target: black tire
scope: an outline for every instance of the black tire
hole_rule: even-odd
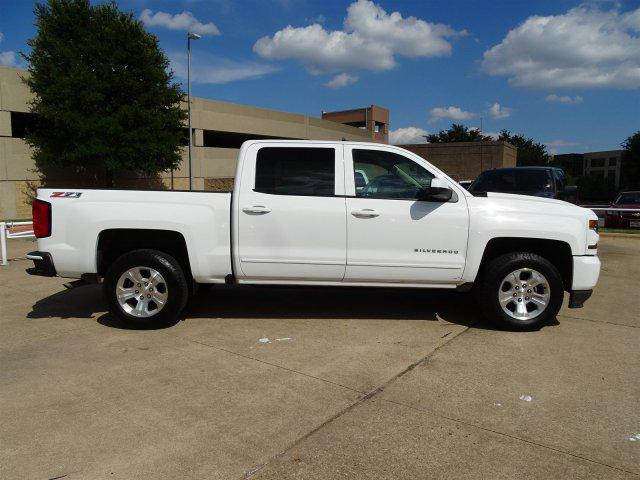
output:
[[[110,313],[126,325],[135,328],[160,328],[172,325],[176,323],[189,298],[189,285],[180,264],[170,255],[156,250],[142,249],[132,251],[122,255],[109,267],[104,278],[103,287],[103,294]],[[134,267],[150,268],[155,270],[161,274],[166,285],[166,302],[158,312],[146,317],[141,317],[133,315],[124,310],[117,298],[116,290],[120,277],[126,272]]]
[[[495,258],[482,268],[479,281],[475,286],[476,298],[482,313],[486,319],[512,330],[530,330],[539,328],[547,323],[556,316],[562,305],[564,293],[562,278],[557,268],[546,259],[536,254],[525,252],[513,252]],[[547,279],[549,290],[549,298],[546,308],[535,317],[528,319],[517,319],[507,314],[503,309],[499,301],[498,296],[500,289],[504,288],[502,283],[506,276],[515,271],[524,268],[535,270],[543,275]]]

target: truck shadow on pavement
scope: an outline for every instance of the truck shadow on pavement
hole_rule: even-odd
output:
[[[477,307],[471,294],[450,291],[395,288],[305,287],[280,287],[217,286],[201,288],[191,300],[181,318],[182,322],[206,319],[214,320],[221,318],[238,320],[262,318],[269,319],[372,319],[436,321],[440,320],[470,327],[495,330],[496,326],[482,319],[477,311]],[[123,329],[134,328],[105,312],[100,286],[95,285],[83,285],[61,291],[37,301],[27,317],[31,319],[46,318],[94,318],[98,315],[97,321],[104,326]],[[558,325],[557,319],[549,325]]]

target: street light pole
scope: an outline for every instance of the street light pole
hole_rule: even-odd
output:
[[[189,182],[189,189],[191,192],[193,179],[192,172],[192,145],[193,141],[191,113],[191,91],[190,68],[190,46],[191,40],[196,40],[201,38],[201,36],[194,33],[188,32],[187,37],[187,61],[188,101],[188,127],[189,141],[188,160]]]

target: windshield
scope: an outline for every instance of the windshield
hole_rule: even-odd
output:
[[[552,190],[552,184],[550,176],[547,170],[515,169],[507,170],[489,170],[482,173],[472,185],[469,190],[472,192],[501,192],[505,193],[526,192],[544,192]]]
[[[626,193],[622,193],[614,203],[619,204],[640,204],[640,192],[630,192]]]

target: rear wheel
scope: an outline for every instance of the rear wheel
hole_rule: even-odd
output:
[[[480,308],[487,319],[497,322],[512,329],[520,330],[538,328],[556,316],[562,304],[563,294],[563,283],[559,272],[548,260],[536,254],[521,252],[514,252],[497,257],[485,266],[476,292]]]
[[[171,256],[159,251],[146,249],[128,252],[117,259],[110,267],[105,276],[103,287],[105,299],[111,313],[127,324],[140,327],[166,326],[175,323],[186,304],[189,296],[189,288],[183,272],[178,262]]]

